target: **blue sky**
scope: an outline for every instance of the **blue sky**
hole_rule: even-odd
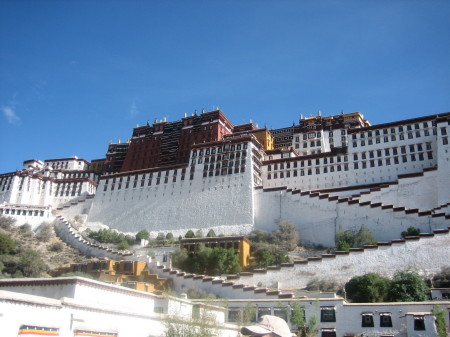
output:
[[[23,160],[59,158],[76,155],[88,160],[104,157],[109,141],[130,138],[133,126],[157,119],[179,120],[185,113],[220,107],[235,125],[249,121],[275,128],[287,126],[298,120],[300,114],[309,115],[321,110],[323,115],[359,111],[373,124],[450,111],[450,0],[324,0],[156,1],[66,1],[0,0],[0,174],[21,168]]]

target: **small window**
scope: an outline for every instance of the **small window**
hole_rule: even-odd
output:
[[[424,331],[425,329],[426,331],[425,326],[424,316],[414,316],[414,329],[415,331],[419,330]]]
[[[362,327],[374,327],[373,313],[366,313],[366,314],[362,314]]]
[[[389,313],[381,313],[380,316],[380,327],[392,327],[392,321],[391,314]]]
[[[335,313],[335,308],[333,307],[321,307],[321,322],[336,322]]]

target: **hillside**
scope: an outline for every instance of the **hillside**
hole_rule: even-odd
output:
[[[67,245],[55,235],[52,224],[48,223],[43,223],[33,231],[28,224],[18,227],[8,218],[0,217],[0,234],[5,235],[14,241],[15,245],[15,249],[9,254],[0,255],[0,272],[3,265],[7,266],[8,262],[18,258],[25,252],[30,250],[38,253],[40,258],[44,262],[46,271],[40,273],[40,277],[47,277],[53,275],[53,272],[60,267],[67,266],[73,263],[81,263],[93,259],[80,254],[76,249]],[[8,273],[3,270],[3,273],[0,273],[0,277],[9,277]]]

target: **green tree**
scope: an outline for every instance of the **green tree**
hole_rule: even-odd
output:
[[[217,236],[214,230],[212,229],[210,229],[207,234],[207,237],[215,237]]]
[[[170,242],[172,242],[174,239],[174,237],[172,233],[170,232],[168,233],[167,233],[165,238]]]
[[[3,254],[9,254],[13,253],[16,249],[16,245],[15,243],[8,235],[0,233],[0,255]]]
[[[173,252],[171,256],[172,264],[175,268],[178,268],[184,270],[184,265],[185,261],[189,258],[188,253],[186,249],[182,248],[183,249],[177,249]]]
[[[212,248],[199,245],[197,251],[189,256],[188,252],[184,249],[177,249],[172,255],[172,264],[176,267],[181,269],[187,272],[199,274],[216,275],[236,273],[242,271],[238,261],[238,256],[233,249],[226,249],[219,247]]]
[[[365,245],[373,245],[377,243],[374,238],[374,237],[373,233],[369,231],[365,225],[363,224],[360,229],[356,232],[354,241],[354,245],[355,249],[357,247],[361,248]]]
[[[122,241],[117,244],[117,248],[120,250],[127,250],[129,248],[129,244],[127,240],[124,240]]]
[[[190,230],[185,234],[185,238],[195,238],[195,235],[193,231],[191,230]]]
[[[447,337],[445,317],[445,311],[439,306],[435,306],[431,312],[434,315],[436,324],[437,332],[439,337]]]
[[[414,302],[425,301],[427,297],[428,288],[426,284],[422,278],[415,272],[411,271],[401,271],[394,274],[390,288],[389,293],[389,301],[398,302]]]
[[[382,302],[388,300],[388,294],[391,284],[390,280],[379,275],[375,273],[371,273],[360,276],[353,277],[350,281],[345,284],[345,292],[348,299],[353,302],[360,303],[365,303]]]
[[[10,275],[14,277],[39,277],[41,273],[47,270],[47,267],[44,262],[41,258],[39,252],[31,250],[26,250],[14,255],[5,255],[1,256],[2,263],[4,264],[3,272]]]
[[[165,236],[164,233],[160,232],[161,233],[158,233],[156,240],[159,241],[163,241],[165,240]]]
[[[204,236],[203,231],[200,229],[196,231],[195,236],[195,237],[199,237],[199,238]]]
[[[141,240],[147,240],[147,242],[150,238],[150,233],[145,228],[137,233],[135,237],[137,242],[141,242]]]
[[[401,235],[403,239],[404,238],[408,236],[418,236],[420,233],[420,229],[412,226],[411,226],[406,230],[408,231],[402,231]]]
[[[219,247],[216,247],[212,249],[211,259],[215,262],[212,265],[212,270],[210,270],[210,274],[216,274],[220,275],[225,274],[234,274],[238,273],[243,269],[240,265],[238,260],[238,256],[233,249],[227,249]]]
[[[300,303],[296,301],[292,304],[291,308],[292,308],[290,319],[292,325],[298,329],[300,333],[301,329],[305,326],[305,312],[303,308],[301,307]]]

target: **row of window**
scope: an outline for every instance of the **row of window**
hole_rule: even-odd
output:
[[[421,152],[425,150],[430,151],[432,150],[432,146],[430,142],[424,144],[422,143],[415,144],[411,144],[407,146],[388,148],[364,152],[358,153],[353,153],[353,160],[357,161],[360,158],[365,161],[368,158],[372,159],[376,157],[391,156],[391,155],[395,156],[401,154]],[[307,166],[312,166],[314,162],[315,165],[328,164],[328,163],[333,164],[334,162],[338,163],[343,162],[348,162],[348,155],[343,156],[329,157],[323,157],[322,164],[319,158],[300,161],[296,161],[283,163],[269,164],[267,167],[269,172],[273,170],[282,170],[286,167],[288,169],[292,167],[295,168],[298,166],[302,167]],[[432,154],[428,153],[428,159],[432,159]],[[416,159],[412,159],[413,161]]]
[[[243,144],[239,144],[235,145],[225,144],[221,147],[207,149],[193,150],[192,153],[192,157],[202,156],[206,156],[213,155],[217,153],[220,153],[230,151],[238,151],[247,149],[248,145],[249,144],[245,143]]]
[[[229,153],[221,155],[216,155],[218,156],[213,155],[209,157],[200,157],[197,159],[192,159],[191,163],[192,165],[205,163],[214,162],[224,160],[231,160],[235,159],[244,158],[247,156],[247,152],[239,152],[235,153]]]
[[[42,210],[30,210],[10,209],[5,209],[1,208],[0,210],[0,214],[3,215],[13,215],[32,216],[44,216],[44,211]]]
[[[357,162],[353,162],[353,170],[362,169],[385,166],[395,165],[408,162],[408,156],[406,155],[389,158],[382,159]],[[305,170],[300,168],[300,176],[311,175],[315,172],[315,174],[330,173],[349,170],[349,165],[350,164],[346,163],[342,165],[333,165],[321,167],[309,168]],[[428,160],[433,160],[433,152],[428,152],[424,153],[413,154],[409,155],[411,162],[420,161],[425,161],[425,154]],[[280,179],[287,178],[291,178],[291,171],[278,171],[280,172],[268,173],[267,178],[268,180],[280,178]],[[292,170],[292,177],[298,177],[298,170]]]
[[[286,168],[287,169],[291,168],[291,167],[295,168],[299,167],[312,166],[314,162],[316,166],[317,165],[320,165],[320,158],[316,158],[315,160],[311,159],[307,160],[295,161],[291,162],[281,163],[270,164],[266,167],[269,172],[273,170],[275,171],[279,169],[282,170]],[[348,162],[348,157],[349,156],[345,155],[344,156],[328,157],[324,157],[323,160],[323,164],[329,164],[327,163],[334,164],[332,163]]]
[[[203,176],[204,178],[210,176],[208,177],[223,175],[228,175],[240,173],[244,173],[245,171],[245,167],[235,167],[234,169],[232,168],[227,168],[217,169],[214,171],[212,170],[203,172]]]
[[[405,126],[401,126],[381,129],[373,131],[368,131],[367,134],[367,138],[369,138],[375,136],[380,136],[381,134],[386,135],[390,134],[401,133],[405,131],[420,130],[421,128],[420,123],[417,123],[413,124],[409,124]],[[422,125],[422,129],[426,129],[430,126],[430,122],[423,122]],[[359,133],[361,139],[366,137],[366,133],[364,132],[360,132],[362,133]],[[356,133],[352,135],[352,139],[356,139],[357,138],[357,134]],[[435,127],[435,122],[431,122],[431,126]]]
[[[287,307],[283,308],[258,307],[254,312],[253,317],[249,317],[251,322],[256,322],[258,317],[265,315],[272,315],[283,318],[286,322],[291,316],[288,312],[293,309]],[[320,314],[320,322],[327,323],[336,322],[336,312],[334,307],[321,307]],[[379,313],[378,327],[393,327],[391,312]],[[228,322],[239,322],[243,313],[241,308],[229,308],[228,313]],[[362,313],[361,327],[375,327],[374,313]],[[425,330],[425,323],[423,315],[416,315],[414,318],[414,330]]]
[[[13,180],[14,176],[8,176],[6,177],[0,178],[0,186],[5,186],[3,185],[11,184],[11,183]]]
[[[424,147],[422,143],[416,144],[410,144],[409,146],[405,146],[389,148],[381,149],[365,152],[361,152],[361,159],[366,159],[367,155],[371,159],[375,157],[375,153],[378,158],[384,156],[398,155],[399,153],[403,154],[407,154],[407,148],[409,151],[409,153],[421,152],[424,151]],[[431,151],[432,147],[431,143],[425,143],[425,151]],[[354,161],[359,159],[359,153],[354,153],[353,157]]]
[[[117,182],[121,183],[125,181],[130,183],[132,176],[122,176],[118,178],[116,177],[111,178],[113,179],[106,179],[105,181],[105,185],[108,185],[110,180],[112,180],[113,185]],[[151,179],[155,177],[160,178],[163,176],[163,172],[164,172],[164,177],[169,177],[170,171],[171,170],[165,170],[167,171],[150,172],[148,175],[148,178]],[[145,180],[147,176],[146,174],[144,174],[140,176],[135,174],[134,177],[133,181],[138,181],[141,176],[141,182]],[[183,176],[186,172],[186,168],[182,168],[184,169],[181,169],[181,173]],[[177,168],[176,170],[173,170],[173,175],[176,176],[178,172]]]
[[[154,179],[153,180],[151,176],[147,181],[147,185],[145,182],[146,182],[145,178],[140,181],[140,183],[136,180],[135,179],[132,183],[132,188],[136,188],[139,184],[140,187],[144,187],[145,185],[150,186],[152,186],[153,182],[157,185],[161,185],[161,180],[166,185],[169,181],[169,176],[159,177],[161,176],[159,176]],[[121,181],[116,184],[114,180],[111,185],[110,191],[114,191],[117,184],[117,190],[121,190],[123,186],[126,189],[130,188],[132,182],[128,181],[124,182]],[[177,175],[173,175],[171,181],[176,183],[177,179]],[[104,186],[103,191],[107,191],[108,189],[108,185],[106,181]],[[185,175],[183,172],[180,179],[181,181],[185,180]],[[194,173],[190,173],[190,180],[193,180],[194,176]]]
[[[415,131],[414,135],[412,132],[407,133],[407,138],[409,139],[413,139],[415,134],[415,138],[420,138],[422,135],[420,131]],[[397,140],[395,133],[391,135],[389,140],[389,136],[384,136],[383,138],[383,142],[386,143],[390,141],[388,140],[395,141]],[[362,147],[366,146],[366,140],[362,139],[361,141],[360,139],[360,146]],[[399,140],[404,140],[405,138],[405,134],[401,133],[400,135],[399,133]],[[375,143],[377,144],[381,143],[381,139],[382,138],[379,137],[375,138]],[[367,145],[373,145],[373,139],[368,139],[367,141]],[[353,141],[352,146],[354,147],[358,147],[358,143],[357,141]],[[429,136],[429,132],[428,130],[424,130],[424,136]]]
[[[236,166],[234,167],[241,166],[239,165],[245,166],[246,162],[245,158],[240,160],[237,160],[233,161],[233,160],[221,162],[219,162],[214,165],[213,163],[204,165],[204,171],[208,170],[213,170],[214,168],[218,169],[222,167],[231,167]]]

